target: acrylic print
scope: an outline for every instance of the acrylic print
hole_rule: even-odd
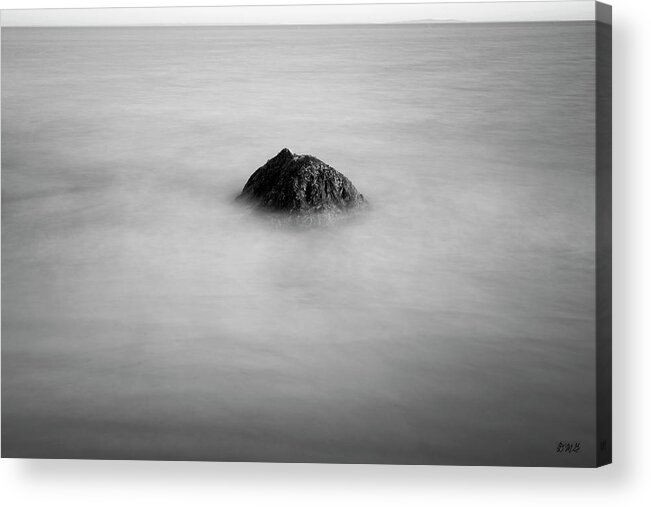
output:
[[[592,467],[610,462],[609,326],[610,31],[608,6],[583,1],[519,3],[2,11],[2,457]]]

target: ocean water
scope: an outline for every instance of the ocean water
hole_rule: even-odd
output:
[[[594,23],[568,23],[282,27],[226,27],[2,29],[2,456],[103,458],[423,463],[588,466],[595,458],[595,210]],[[250,174],[284,147],[318,157],[347,175],[372,204],[363,214],[313,227],[297,227],[259,214],[234,200]],[[580,454],[556,453],[558,441],[582,443]]]

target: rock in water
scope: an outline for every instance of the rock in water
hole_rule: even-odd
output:
[[[273,158],[253,173],[245,185],[239,198],[248,200],[266,209],[299,214],[347,211],[364,203],[364,197],[343,174],[313,156],[293,154],[289,149],[285,148]]]

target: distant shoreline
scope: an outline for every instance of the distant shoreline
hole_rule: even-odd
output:
[[[593,24],[599,22],[595,20],[560,20],[558,21],[414,21],[383,23],[330,23],[318,24],[314,23],[304,24],[188,24],[152,24],[130,25],[22,25],[0,26],[2,30],[13,29],[127,29],[152,28],[292,28],[315,27],[357,27],[376,28],[396,26],[413,27],[421,27],[434,25],[443,26],[471,25],[475,26],[488,25],[505,25],[578,24]]]

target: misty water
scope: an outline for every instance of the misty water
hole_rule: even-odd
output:
[[[425,463],[586,465],[594,462],[594,184],[594,23],[540,23],[388,26],[2,29],[2,451],[4,456]],[[284,147],[314,155],[347,175],[371,205],[361,214],[313,227],[297,227],[256,212],[234,200],[251,173]],[[560,440],[583,442],[581,455],[555,453]]]

